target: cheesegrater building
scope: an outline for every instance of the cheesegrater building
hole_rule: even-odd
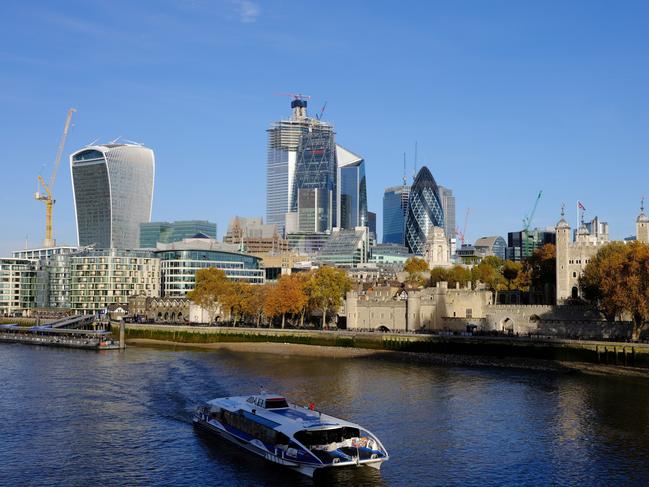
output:
[[[80,246],[94,245],[99,249],[115,248],[120,249],[134,249],[138,247],[140,224],[151,220],[155,165],[153,150],[138,144],[112,143],[108,144],[87,146],[71,154],[70,159],[73,193],[76,217],[78,242]]]

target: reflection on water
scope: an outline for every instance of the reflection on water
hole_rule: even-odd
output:
[[[457,485],[547,484],[578,485],[646,484],[649,477],[649,382],[643,380],[507,370],[448,368],[365,359],[337,359],[212,351],[177,351],[162,349],[131,348],[125,352],[95,353],[4,344],[0,346],[0,484],[7,485],[317,485]],[[199,402],[219,396],[257,392],[261,387],[284,394],[298,403],[316,402],[318,409],[362,424],[378,435],[392,456],[379,472],[368,467],[324,472],[314,482],[192,429],[191,414]]]

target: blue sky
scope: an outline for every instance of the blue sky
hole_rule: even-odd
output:
[[[78,108],[55,190],[55,236],[59,243],[74,243],[76,236],[67,154],[98,138],[104,143],[120,136],[153,147],[157,158],[153,219],[208,219],[217,221],[221,238],[232,215],[265,215],[266,128],[270,122],[288,116],[289,99],[273,95],[284,91],[310,94],[312,113],[328,101],[324,118],[335,124],[338,142],[366,158],[370,210],[377,212],[380,235],[383,187],[400,183],[404,150],[408,155],[408,173],[412,173],[414,141],[418,141],[420,165],[426,164],[438,182],[456,192],[459,224],[467,207],[471,208],[467,239],[519,229],[540,188],[544,192],[534,222],[540,226],[554,225],[565,201],[570,221],[574,223],[576,200],[584,201],[588,218],[597,215],[608,221],[613,238],[633,234],[641,194],[649,194],[649,2],[576,1],[335,2],[159,0],[155,1],[3,1],[0,6],[0,205],[0,256],[13,249],[40,244],[44,233],[44,207],[33,199],[38,172],[49,175],[68,106]]]

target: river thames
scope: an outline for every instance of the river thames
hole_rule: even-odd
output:
[[[282,485],[600,485],[647,485],[649,481],[649,380],[507,369],[440,367],[363,358],[349,359],[277,355],[245,352],[183,350],[131,347],[125,352],[93,352],[1,344],[0,349],[0,485],[78,486],[99,485],[277,486]],[[392,456],[380,472],[367,468],[332,471],[312,480],[261,460],[222,441],[205,436],[192,428],[191,413],[201,401],[221,396],[257,393],[261,386],[299,403],[314,402],[319,410],[362,424],[377,434]]]

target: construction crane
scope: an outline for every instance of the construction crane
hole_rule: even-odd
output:
[[[461,244],[464,245],[466,232],[468,223],[468,219],[471,208],[467,208],[465,215],[463,229],[456,228],[456,232],[457,234],[460,238]]]
[[[294,99],[295,100],[310,100],[312,96],[302,94],[300,93],[274,93],[274,96],[288,96]]]
[[[76,109],[71,107],[67,113],[66,120],[62,136],[59,143],[49,183],[45,182],[41,175],[38,176],[39,185],[43,187],[44,193],[37,191],[34,196],[36,200],[41,201],[46,205],[46,226],[44,243],[44,247],[49,248],[54,246],[55,242],[53,236],[53,228],[52,221],[54,200],[53,195],[53,190],[60,162],[71,123],[72,116]]]
[[[322,107],[320,111],[316,116],[317,120],[322,120],[322,117],[327,106],[327,101],[325,101],[323,106]]]
[[[540,190],[535,200],[534,204],[530,213],[523,218],[523,224],[522,241],[523,247],[521,250],[521,258],[531,255],[533,245],[530,241],[529,229],[530,227],[537,208],[542,195],[542,190]]]
[[[542,190],[540,190],[535,200],[533,207],[531,211],[528,215],[523,218],[523,231],[527,231],[531,225],[531,223],[537,208],[542,195]]]

